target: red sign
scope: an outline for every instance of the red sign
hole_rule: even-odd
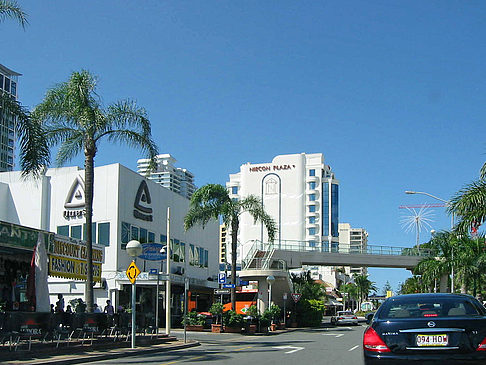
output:
[[[291,293],[292,298],[296,304],[300,299],[302,294],[298,293]]]

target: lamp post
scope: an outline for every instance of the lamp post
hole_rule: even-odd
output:
[[[416,194],[425,195],[437,200],[445,203],[447,205],[445,206],[450,206],[450,201],[442,199],[436,196],[426,192],[412,191],[408,190],[404,192],[407,194]],[[451,270],[451,293],[455,292],[454,291],[454,265],[452,265]],[[454,227],[454,214],[452,214],[451,217],[451,233]],[[454,259],[454,255],[453,248],[451,248],[452,261]]]
[[[136,282],[134,281],[132,285],[132,295],[131,299],[132,315],[131,348],[135,348],[136,326]],[[134,263],[136,257],[142,254],[142,246],[139,241],[132,240],[127,243],[126,250],[127,254],[132,257]]]
[[[273,275],[269,275],[271,276],[267,276],[266,280],[269,285],[269,291],[268,304],[268,308],[269,310],[271,306],[272,296],[272,286],[276,279],[275,278]]]
[[[167,244],[166,246],[167,250],[166,271],[167,269],[166,292],[166,334],[170,336],[171,320],[171,292],[170,269],[171,251],[170,238],[170,206],[167,209]]]

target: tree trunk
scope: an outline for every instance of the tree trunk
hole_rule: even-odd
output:
[[[236,311],[236,273],[237,251],[237,240],[238,230],[239,226],[238,217],[233,217],[231,227],[231,232],[232,240],[231,245],[232,249],[231,264],[231,282],[232,286],[231,291],[231,304],[232,310]]]
[[[85,291],[85,299],[88,313],[92,313],[94,300],[93,295],[93,272],[92,249],[92,223],[94,179],[94,153],[91,151],[85,150],[85,205],[86,213],[85,217],[86,223],[86,238],[85,236],[87,252],[86,258],[87,264],[87,275]]]

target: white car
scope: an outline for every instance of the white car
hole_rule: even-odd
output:
[[[338,311],[336,315],[336,316],[331,317],[331,324],[334,325],[350,324],[354,325],[358,325],[358,319],[356,315],[350,311]]]

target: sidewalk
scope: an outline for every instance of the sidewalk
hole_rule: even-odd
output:
[[[166,338],[162,341],[156,340],[141,339],[137,337],[138,344],[136,349],[130,349],[130,342],[107,342],[95,344],[92,346],[76,346],[53,348],[48,349],[45,351],[34,351],[0,352],[0,358],[2,358],[1,364],[16,365],[25,365],[50,364],[57,365],[78,364],[130,356],[135,356],[157,352],[163,352],[176,350],[199,346],[199,342],[191,340],[186,343],[173,337]]]

